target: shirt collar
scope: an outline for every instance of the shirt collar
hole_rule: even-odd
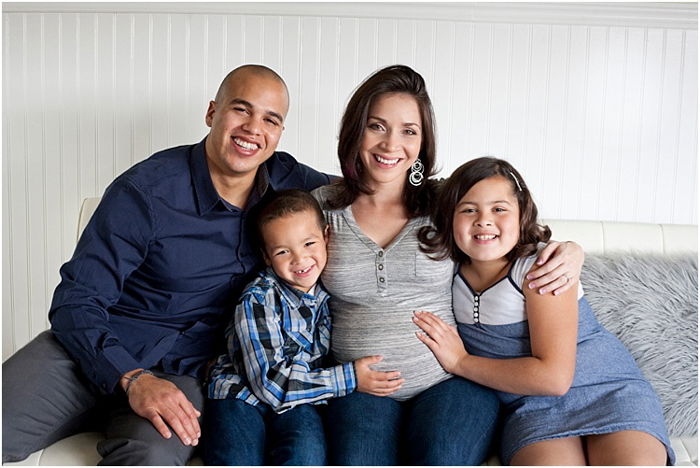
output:
[[[201,142],[194,146],[190,160],[190,165],[193,183],[195,190],[199,214],[204,215],[213,209],[219,202],[228,209],[235,208],[235,207],[220,197],[214,185],[209,172],[206,154],[205,144],[207,136]],[[263,196],[271,184],[266,162],[261,165],[256,173],[255,184],[248,201],[247,206],[254,206]]]
[[[206,137],[194,146],[190,158],[190,166],[193,186],[194,186],[199,214],[202,215],[212,210],[220,199],[211,179],[207,163],[205,147]]]
[[[320,282],[317,282],[314,290],[316,295],[303,292],[290,286],[276,275],[272,267],[268,266],[262,274],[272,279],[279,290],[288,302],[297,308],[303,305],[307,305],[314,302],[316,306],[319,307],[330,297]]]

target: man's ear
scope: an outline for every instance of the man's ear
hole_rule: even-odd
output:
[[[330,235],[330,225],[327,224],[324,229],[323,236],[326,243],[328,242]]]
[[[209,104],[207,111],[205,115],[205,122],[208,127],[212,126],[213,117],[216,110],[216,105],[215,101],[210,101]]]

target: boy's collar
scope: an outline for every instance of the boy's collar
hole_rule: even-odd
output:
[[[329,295],[318,280],[310,291],[306,293],[298,289],[291,286],[277,275],[271,266],[267,266],[263,274],[274,279],[281,292],[287,299],[289,301],[297,305],[301,304],[305,300],[315,300],[321,302]]]

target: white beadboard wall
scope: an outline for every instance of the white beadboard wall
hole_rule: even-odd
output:
[[[393,63],[406,63],[424,75],[433,99],[438,125],[439,156],[444,176],[472,157],[489,154],[509,159],[521,170],[536,196],[543,217],[690,224],[697,224],[697,44],[697,5],[693,3],[558,4],[538,3],[3,3],[3,131],[2,210],[3,240],[2,350],[4,359],[48,326],[47,314],[60,265],[70,257],[75,241],[78,210],[82,198],[101,195],[108,183],[128,167],[160,149],[199,141],[206,133],[203,115],[224,74],[245,62],[265,63],[280,72],[289,85],[292,104],[280,147],[320,170],[338,173],[335,150],[339,118],[347,98],[357,84],[375,69]]]

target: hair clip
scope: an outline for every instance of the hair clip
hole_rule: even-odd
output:
[[[510,174],[513,178],[517,186],[519,191],[522,192],[522,188],[517,178],[512,171],[509,171]]]

